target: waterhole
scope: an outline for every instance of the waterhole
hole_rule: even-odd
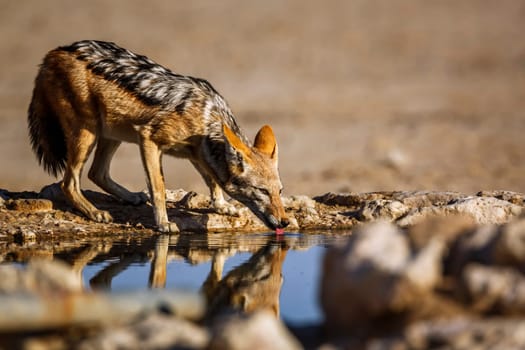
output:
[[[350,232],[320,232],[316,233],[286,233],[277,237],[274,233],[242,234],[233,233],[162,235],[144,237],[124,236],[95,238],[71,241],[50,242],[53,258],[64,261],[81,276],[83,288],[88,291],[120,292],[142,290],[153,288],[180,289],[204,294],[211,310],[218,312],[229,307],[249,312],[259,309],[269,309],[291,326],[302,326],[321,323],[323,318],[318,299],[323,257],[328,247],[345,239]],[[31,259],[31,254],[14,255],[11,263],[24,264]]]

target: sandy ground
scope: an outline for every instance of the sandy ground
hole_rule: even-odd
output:
[[[226,97],[245,132],[252,137],[262,124],[270,123],[276,131],[280,147],[280,167],[286,194],[318,194],[329,191],[358,191],[427,189],[472,192],[481,189],[501,189],[525,192],[525,3],[518,0],[482,2],[476,0],[425,2],[415,0],[345,1],[312,2],[299,0],[254,2],[235,0],[219,1],[85,1],[81,3],[66,1],[16,1],[0,0],[0,188],[35,190],[53,181],[38,165],[30,149],[26,129],[26,112],[37,67],[45,53],[56,46],[87,38],[109,40],[148,56],[177,72],[206,78]],[[112,170],[115,178],[132,189],[143,189],[145,184],[137,147],[127,144],[118,151]],[[169,187],[206,192],[205,185],[186,160],[165,159],[165,175]],[[85,188],[95,188],[86,179]]]

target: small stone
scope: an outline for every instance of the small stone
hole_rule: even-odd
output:
[[[166,190],[166,201],[169,202],[177,202],[181,200],[186,196],[188,195],[188,192],[182,189],[178,189],[174,190]]]
[[[53,204],[50,200],[44,199],[18,199],[14,200],[10,200],[7,204],[8,209],[17,211],[28,212],[44,212],[49,211],[53,209]]]
[[[350,207],[357,206],[361,205],[365,200],[377,199],[375,198],[369,198],[368,194],[369,195],[373,195],[371,194],[344,193],[334,193],[330,192],[323,195],[314,197],[313,196],[313,200],[319,203],[331,206],[346,206]]]
[[[202,194],[197,193],[193,191],[189,191],[178,201],[178,205],[188,209],[205,209],[210,207],[210,200],[209,196],[206,196]]]
[[[445,207],[446,214],[469,214],[480,224],[502,224],[507,222],[521,212],[521,208],[517,207],[516,205],[506,201],[491,197],[468,197],[459,200]]]
[[[443,217],[455,215],[466,215],[471,217],[476,224],[502,224],[508,222],[517,216],[523,211],[521,207],[506,201],[492,197],[480,197],[470,196],[468,197],[460,197],[444,205],[438,205],[422,207],[411,211],[397,221],[400,226],[408,226],[416,224],[432,216],[443,216]]]
[[[294,195],[296,196],[285,197],[281,198],[284,206],[289,209],[296,210],[305,209],[303,208],[311,209],[315,210],[316,203],[314,200],[307,196],[301,195]]]
[[[403,150],[396,148],[394,148],[389,150],[386,154],[384,159],[383,160],[383,164],[386,166],[396,170],[400,170],[407,166],[410,162],[409,158],[406,153],[402,151]]]
[[[411,209],[405,205],[401,202],[396,200],[386,200],[380,199],[366,202],[361,208],[358,212],[358,216],[361,220],[368,221],[377,220],[379,219],[393,221],[407,213]]]
[[[477,196],[486,197],[493,197],[507,201],[513,204],[520,205],[522,206],[525,205],[525,195],[524,195],[520,193],[509,191],[481,191],[476,194]]]
[[[395,192],[394,199],[398,200],[412,209],[419,209],[425,207],[429,207],[438,206],[436,207],[444,206],[451,202],[465,197],[465,195],[461,193],[457,192],[443,191],[404,191],[400,192]]]

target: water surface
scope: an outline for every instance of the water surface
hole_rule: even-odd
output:
[[[154,288],[182,289],[204,293],[213,309],[217,311],[227,307],[239,308],[249,312],[259,308],[267,308],[277,313],[288,324],[296,326],[318,323],[323,320],[318,301],[318,289],[322,267],[322,260],[327,247],[346,238],[349,232],[327,233],[314,234],[288,233],[282,236],[276,236],[272,233],[250,234],[199,234],[161,235],[150,237],[130,237],[87,239],[77,242],[59,242],[54,249],[54,258],[66,261],[81,277],[85,290],[100,290],[115,292]]]

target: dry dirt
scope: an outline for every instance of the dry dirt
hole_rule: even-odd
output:
[[[525,4],[518,0],[483,2],[477,0],[425,2],[415,0],[345,1],[312,2],[300,1],[281,1],[249,2],[237,0],[176,2],[170,1],[102,1],[72,2],[63,0],[39,1],[14,1],[0,0],[0,187],[12,191],[37,190],[54,181],[38,165],[30,149],[26,129],[26,112],[37,67],[45,53],[56,46],[87,38],[109,40],[148,56],[177,72],[206,78],[226,97],[244,130],[252,137],[263,122],[273,125],[280,142],[280,166],[286,194],[315,195],[330,191],[350,190],[356,192],[383,190],[445,190],[472,193],[481,189],[501,189],[525,193],[525,40]],[[136,145],[127,145],[120,149],[112,169],[115,179],[135,190],[146,188]],[[165,170],[168,187],[206,192],[205,185],[187,161],[165,159]],[[95,188],[85,180],[85,188]]]

